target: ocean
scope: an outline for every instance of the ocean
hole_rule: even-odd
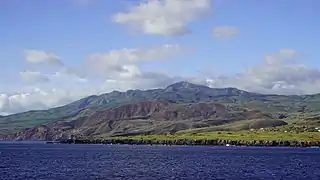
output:
[[[26,142],[24,143],[0,142],[0,179],[3,180],[52,180],[64,180],[68,179],[83,180],[99,179],[112,180],[168,180],[173,179],[180,180],[230,180],[280,179],[301,180],[320,180],[320,150],[316,148],[286,148],[242,147],[220,147],[198,146],[158,146],[136,145],[115,145],[47,144],[40,142]]]

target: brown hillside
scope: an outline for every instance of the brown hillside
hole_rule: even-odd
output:
[[[216,126],[244,120],[256,119],[263,120],[273,119],[271,115],[254,110],[250,111],[243,109],[229,107],[223,104],[215,103],[172,104],[164,101],[144,101],[138,103],[125,105],[115,108],[99,112],[87,117],[83,117],[73,121],[67,122],[60,121],[52,124],[43,125],[28,129],[21,133],[16,134],[14,139],[31,140],[50,140],[54,139],[67,138],[72,135],[86,137],[102,135],[106,135],[110,136],[115,135],[159,134],[174,133],[182,130],[205,127]],[[269,126],[267,123],[259,123],[259,128],[265,124]]]

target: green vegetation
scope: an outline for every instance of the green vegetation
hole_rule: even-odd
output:
[[[152,144],[175,145],[224,145],[231,144],[229,145],[248,146],[279,146],[302,147],[308,147],[315,146],[320,147],[320,132],[304,132],[300,133],[284,132],[260,131],[241,131],[239,132],[218,132],[186,134],[162,135],[139,136],[117,137],[99,137],[92,139],[81,139],[62,141],[62,143],[96,144],[98,143],[109,144]]]
[[[215,139],[228,140],[242,140],[246,141],[257,140],[255,141],[264,140],[269,141],[276,140],[280,140],[284,141],[286,140],[291,141],[289,140],[301,141],[320,142],[320,132],[305,132],[297,133],[287,132],[265,131],[260,130],[258,131],[250,131],[228,132],[214,132],[186,134],[161,135],[136,136],[120,137],[103,137],[108,139],[126,139],[141,140],[139,139],[148,140],[181,140],[185,139],[190,140],[211,140]]]

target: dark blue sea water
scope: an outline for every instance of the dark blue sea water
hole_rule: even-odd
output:
[[[266,148],[232,147],[217,147],[155,146],[106,145],[61,145],[37,143],[25,143],[21,144],[9,143],[0,143],[0,180],[10,180],[41,179],[45,180],[74,179],[79,180],[102,179],[118,180],[123,179],[151,180],[154,179],[188,179],[192,180],[203,179],[230,179],[239,180],[243,179],[247,180],[264,179],[292,179],[320,180],[320,149],[294,148]]]

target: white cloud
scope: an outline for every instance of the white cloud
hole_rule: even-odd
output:
[[[279,54],[281,57],[294,58],[298,57],[298,52],[292,49],[281,49],[279,53]]]
[[[233,87],[253,92],[264,93],[289,94],[305,94],[318,93],[320,88],[320,70],[315,68],[311,68],[298,63],[299,55],[296,51],[288,49],[281,50],[277,53],[267,55],[260,65],[249,68],[243,72],[236,74],[227,76],[197,77],[172,77],[163,73],[146,71],[140,68],[140,63],[155,60],[166,59],[177,53],[182,48],[168,48],[169,46],[162,46],[162,47],[146,49],[130,49],[114,50],[107,53],[91,55],[87,63],[98,63],[98,67],[94,66],[93,70],[99,70],[107,72],[105,78],[98,80],[92,77],[80,78],[67,70],[50,75],[46,75],[50,78],[50,83],[45,84],[55,84],[52,86],[40,86],[30,89],[23,89],[19,92],[13,93],[0,93],[0,114],[4,114],[20,112],[33,109],[45,109],[69,103],[92,94],[99,94],[117,90],[123,91],[131,89],[140,89],[161,88],[178,81],[185,80],[195,83],[207,85],[214,88]]]
[[[229,26],[218,26],[220,27],[215,27],[213,30],[213,37],[216,39],[226,39],[234,37],[238,35],[239,34],[239,30],[235,27]]]
[[[132,49],[134,48],[128,49],[128,48],[117,50],[112,50],[106,53],[100,53],[94,54],[89,57],[86,62],[86,68],[92,71],[88,73],[95,73],[101,75],[105,78],[129,78],[141,76],[143,72],[141,72],[139,65],[143,62],[168,59],[182,52],[183,48],[178,45],[163,45],[163,46],[146,49]]]
[[[25,72],[20,72],[21,78],[22,78],[24,82],[29,83],[41,83],[48,82],[50,81],[50,77],[49,79],[48,75],[43,74],[39,72],[27,71],[23,71]]]
[[[190,23],[199,19],[206,15],[211,9],[211,0],[147,0],[137,6],[133,7],[127,12],[116,13],[113,17],[114,22],[128,26],[138,30],[146,34],[154,35],[167,36],[180,36],[190,32],[191,31],[188,26]]]
[[[0,94],[0,115],[4,115],[9,114],[4,110],[6,110],[8,103],[8,96],[5,94]]]
[[[37,84],[50,82],[54,82],[56,81],[58,83],[62,81],[67,81],[64,83],[72,82],[76,82],[83,83],[88,81],[86,80],[88,79],[79,77],[78,75],[72,72],[67,71],[63,69],[60,71],[58,71],[52,74],[46,74],[36,71],[26,71],[20,72],[20,75],[23,81],[24,82],[28,84]]]
[[[295,63],[297,59],[299,56],[298,52],[292,49],[281,49],[279,52],[274,54],[268,55],[265,58],[265,63],[270,64],[268,65],[273,65],[277,64],[277,65],[285,63]]]
[[[79,76],[74,72],[67,69],[62,69],[62,70],[55,73],[51,75],[50,74],[50,79],[53,81],[61,82],[62,81],[66,81],[65,83],[71,82],[82,83],[88,82],[89,81],[85,78]]]
[[[311,68],[306,66],[302,64],[297,63],[296,58],[298,57],[298,53],[295,51],[286,49],[272,55],[266,56],[265,61],[261,65],[249,68],[244,72],[231,76],[221,76],[210,78],[209,77],[206,83],[212,87],[236,87],[245,90],[254,92],[265,93],[288,94],[306,94],[319,93],[320,85],[320,70],[315,68]]]
[[[57,106],[66,104],[76,99],[77,98],[81,97],[78,93],[77,91],[69,92],[71,91],[63,90],[52,89],[46,90],[42,90],[38,88],[34,88],[33,90],[19,93],[15,93],[10,95],[6,94],[0,94],[0,114],[9,114],[31,110],[42,109],[46,109]]]
[[[114,90],[125,91],[131,89],[139,89],[160,88],[168,85],[182,79],[171,77],[158,73],[145,73],[143,77],[127,79],[109,79],[103,82],[88,82],[88,86],[78,86],[73,82],[68,82],[70,83],[68,88],[33,88],[22,91],[24,92],[19,92],[11,94],[6,94],[4,93],[0,94],[0,115],[3,115],[21,112],[29,110],[37,110],[46,109],[63,105],[70,103],[84,97],[95,94],[100,94],[110,92]]]
[[[0,112],[5,113],[15,113],[33,109],[45,109],[72,102],[86,96],[93,94],[99,94],[109,92],[115,90],[119,90],[124,91],[130,89],[139,89],[160,88],[182,79],[177,77],[171,77],[163,73],[143,71],[139,65],[152,61],[169,59],[181,53],[185,49],[177,45],[164,45],[152,48],[139,48],[141,49],[128,48],[90,55],[85,63],[82,69],[63,67],[59,71],[53,74],[43,74],[39,72],[26,71],[20,73],[23,80],[29,83],[39,83],[36,88],[25,90],[11,94],[2,94],[0,101]],[[44,82],[51,80],[46,85],[42,85],[38,82]]]
[[[140,76],[132,78],[123,79],[107,79],[104,83],[101,88],[101,89],[105,90],[101,92],[108,92],[113,90],[124,91],[132,89],[137,89],[144,90],[158,88],[162,88],[178,81],[180,81],[184,79],[180,77],[171,77],[165,74],[159,73],[153,72],[155,73],[147,72],[149,73],[144,73]]]
[[[38,50],[28,50],[24,52],[25,57],[27,62],[31,64],[41,64],[53,66],[63,66],[63,64],[58,56],[52,53]]]

